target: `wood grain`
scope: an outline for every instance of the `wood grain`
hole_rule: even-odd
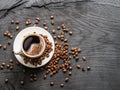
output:
[[[13,42],[15,37],[19,31],[15,31],[15,25],[11,26],[10,21],[12,18],[19,19],[21,23],[20,28],[22,29],[26,27],[24,23],[27,18],[31,18],[33,20],[37,17],[41,17],[41,21],[38,25],[42,27],[42,23],[45,21],[48,23],[50,31],[53,27],[49,25],[49,19],[50,15],[54,15],[55,17],[55,24],[54,28],[63,22],[67,25],[70,30],[74,32],[73,36],[71,37],[68,36],[71,47],[74,46],[80,47],[82,48],[82,52],[79,57],[83,55],[87,55],[87,59],[88,59],[86,64],[80,60],[76,63],[73,59],[72,64],[75,69],[71,72],[74,74],[70,77],[70,81],[66,84],[65,83],[65,87],[61,89],[59,86],[60,83],[64,83],[64,78],[68,76],[67,75],[60,72],[52,78],[48,77],[47,76],[47,80],[42,79],[44,74],[45,74],[45,70],[35,69],[30,69],[22,66],[22,65],[18,66],[16,65],[14,66],[14,70],[11,71],[6,69],[2,70],[0,70],[0,90],[120,90],[120,74],[119,70],[120,66],[120,29],[120,12],[119,1],[117,0],[112,0],[111,3],[109,0],[96,0],[96,2],[89,0],[81,1],[74,0],[70,0],[69,2],[62,0],[55,0],[57,1],[51,0],[32,0],[28,1],[22,0],[13,0],[12,2],[1,0],[0,3],[0,42],[2,45],[7,44],[7,40]],[[2,49],[0,49],[0,62],[1,62],[5,61],[7,64],[10,58],[14,59],[15,64],[16,60],[14,56],[11,52],[12,48],[12,45],[9,46],[6,47],[8,47],[6,51]],[[88,72],[84,72],[84,74],[81,70],[77,70],[75,65],[79,63],[81,63],[81,65],[90,65],[92,68],[92,70]],[[32,73],[30,72],[37,73],[38,77],[38,80],[34,82],[29,82],[29,73]],[[4,36],[3,34],[7,29],[13,34],[14,38],[11,40]],[[25,80],[25,85],[23,86],[19,85],[19,81],[23,79]],[[8,84],[4,84],[4,78],[6,78],[7,76],[10,80]],[[53,87],[50,87],[49,82],[54,80],[55,84]],[[23,67],[24,68],[26,69],[26,73],[24,75],[22,72]],[[101,2],[104,1],[106,2]],[[113,4],[112,1],[114,2]]]

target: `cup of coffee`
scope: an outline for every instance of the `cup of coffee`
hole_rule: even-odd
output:
[[[44,39],[41,35],[34,33],[35,34],[31,34],[24,36],[21,48],[21,51],[18,53],[16,54],[22,54],[30,58],[35,58],[40,57],[43,53],[45,49],[46,44]]]

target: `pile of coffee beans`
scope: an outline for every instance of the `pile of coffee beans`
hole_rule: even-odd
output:
[[[47,24],[56,28],[52,28],[52,30],[50,30],[49,26],[48,27],[46,22],[43,22],[42,24],[44,29],[50,32],[52,35],[54,39],[55,43],[55,51],[52,58],[49,63],[45,66],[40,68],[40,69],[45,70],[45,74],[43,75],[43,79],[46,80],[49,75],[51,78],[56,74],[60,72],[62,72],[64,74],[68,74],[68,76],[64,78],[64,81],[58,85],[58,86],[62,88],[66,86],[64,84],[70,81],[70,76],[72,76],[72,71],[74,67],[73,67],[72,63],[73,61],[71,60],[75,60],[76,62],[76,69],[80,70],[84,72],[86,71],[90,71],[91,69],[91,67],[89,65],[85,66],[80,64],[79,61],[80,60],[81,60],[86,63],[87,63],[87,56],[85,55],[83,55],[81,59],[79,56],[80,52],[81,54],[82,49],[79,47],[71,47],[69,43],[69,38],[65,37],[69,35],[71,37],[74,33],[68,29],[68,28],[63,22],[60,26],[60,23],[57,27],[53,26],[56,25],[54,16],[50,16],[50,24]],[[36,66],[41,64],[42,60],[43,60],[47,57],[49,57],[49,55],[52,50],[52,43],[49,41],[47,36],[44,36],[42,35],[45,40],[46,44],[46,48],[42,56],[38,58],[33,60],[23,55],[25,64],[26,63],[30,63]],[[7,64],[4,62],[2,62],[0,67],[2,71],[6,66],[7,68],[8,69],[13,70],[14,68],[14,64],[12,59],[10,59],[8,64]],[[33,21],[29,18],[25,21],[25,25],[27,26],[32,25],[37,26],[40,22],[41,21],[39,17],[38,17]],[[15,24],[16,26],[15,30],[17,31],[20,30],[20,26],[19,25],[20,21],[18,19],[14,20],[15,19],[11,20],[11,24]],[[31,72],[29,76],[30,76],[29,78],[30,82],[36,81],[37,79],[37,74]],[[5,31],[4,34],[4,36],[6,36],[10,38],[11,39],[13,38],[12,34],[8,31]],[[6,45],[5,45],[0,44],[0,49],[2,46],[5,51],[7,47]],[[55,85],[55,81],[50,81],[50,86],[54,86]],[[24,80],[20,80],[20,84],[22,85],[26,84],[23,82],[25,82]],[[5,78],[4,82],[7,83],[9,82],[9,79],[7,78]],[[24,69],[22,70],[25,75],[26,71],[26,70]],[[8,45],[11,45],[11,41],[8,41]],[[20,65],[18,61],[16,61],[16,65]],[[14,53],[14,51],[11,52]]]
[[[53,50],[52,47],[52,43],[49,41],[47,36],[43,35],[40,35],[44,38],[46,45],[46,46],[45,50],[41,56],[37,58],[34,58],[32,59],[28,57],[23,54],[21,55],[23,58],[25,64],[29,63],[36,66],[41,64],[42,60],[43,60],[48,57],[49,57],[50,52]]]

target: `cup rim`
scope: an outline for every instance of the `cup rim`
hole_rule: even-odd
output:
[[[29,58],[36,58],[40,57],[43,53],[45,49],[46,45],[44,38],[39,34],[33,33],[35,34],[29,34],[25,36],[24,37],[23,41],[22,42],[22,50],[23,54]],[[42,40],[43,46],[40,52],[38,53],[40,54],[34,55],[33,56],[28,54],[27,54],[23,48],[23,44],[25,39],[29,37],[30,36],[37,36]]]

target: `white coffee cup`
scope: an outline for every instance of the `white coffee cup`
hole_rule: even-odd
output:
[[[32,33],[34,34],[29,34],[24,36],[21,47],[20,52],[14,54],[21,54],[28,57],[29,58],[36,58],[40,57],[43,53],[45,49],[46,44],[44,39],[40,34]],[[32,47],[30,44],[30,47],[28,51],[26,51],[24,47],[24,44],[26,40],[27,39],[30,37],[38,37],[40,42],[40,43],[35,44],[37,43],[33,43]]]

